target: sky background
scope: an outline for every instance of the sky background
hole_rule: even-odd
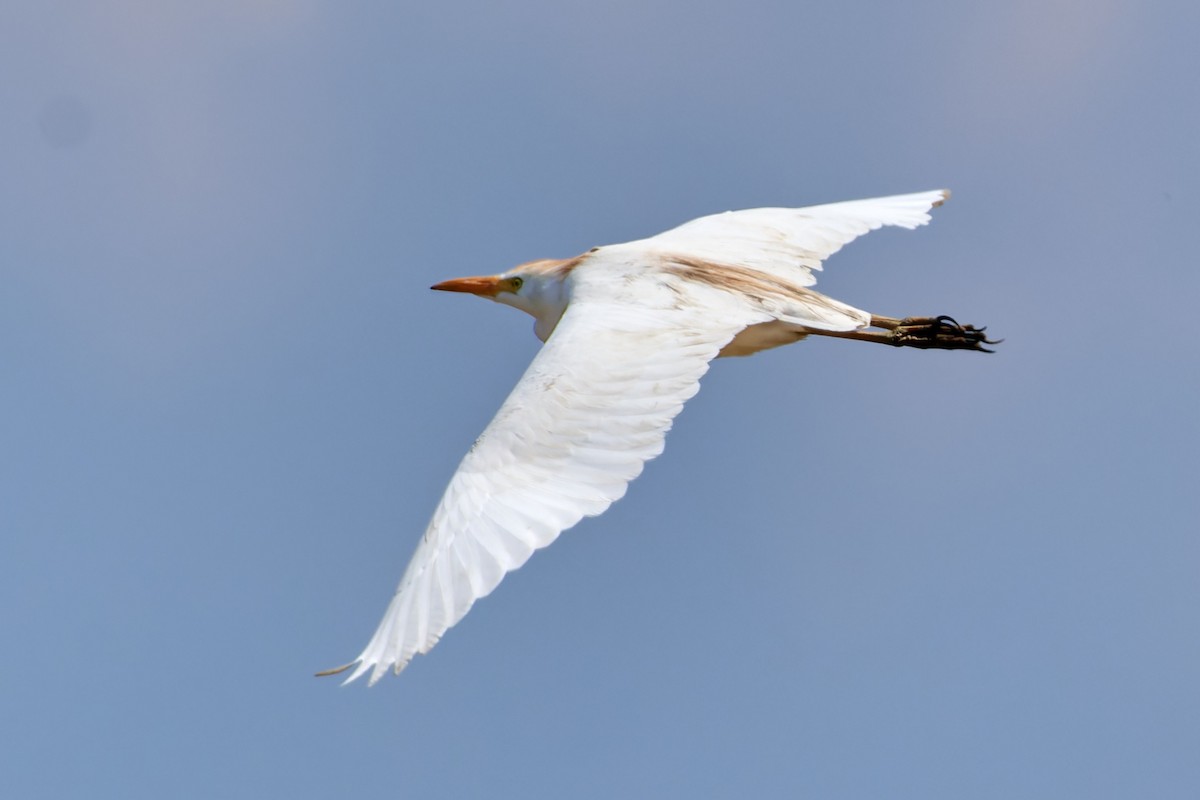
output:
[[[874,2],[345,3],[273,0],[59,2],[6,3],[0,17],[0,764],[6,796],[25,798],[503,797],[1194,798],[1200,795],[1200,362],[1196,355],[1200,144],[1196,3],[1101,0]],[[526,316],[470,298],[428,292],[431,283],[653,234],[701,214],[751,206],[796,206],[944,187],[955,193],[926,229],[877,231],[832,258],[817,288],[881,315],[948,313],[1007,339],[998,354],[908,351],[824,339],[715,365],[669,437],[666,451],[606,515],[582,523],[482,600],[432,653],[370,690],[312,676],[355,656],[369,638],[449,475],[539,347]]]

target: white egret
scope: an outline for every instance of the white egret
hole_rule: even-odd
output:
[[[944,316],[896,318],[874,315],[811,290],[823,260],[857,237],[885,225],[913,229],[930,221],[928,212],[949,197],[946,191],[932,191],[795,209],[763,208],[705,216],[645,240],[596,248],[570,259],[532,261],[495,276],[454,279],[435,285],[434,289],[475,294],[522,310],[535,317],[535,334],[545,343],[500,410],[461,462],[425,531],[374,636],[354,662],[321,675],[353,669],[347,683],[369,672],[372,685],[390,668],[399,673],[417,653],[425,653],[506,575],[583,518],[600,514],[621,497],[647,461],[662,452],[665,434],[715,357],[747,355],[817,334],[918,348],[986,350],[984,331]]]

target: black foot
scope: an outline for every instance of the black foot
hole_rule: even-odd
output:
[[[896,346],[926,349],[965,349],[991,353],[995,351],[983,346],[998,344],[1004,340],[989,340],[985,335],[986,327],[977,328],[971,325],[962,325],[949,316],[942,315],[937,317],[912,317],[901,320],[891,331],[891,343]]]

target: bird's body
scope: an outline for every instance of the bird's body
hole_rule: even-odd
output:
[[[546,343],[453,476],[373,638],[354,662],[331,673],[355,667],[347,682],[369,672],[372,684],[390,668],[398,672],[418,653],[426,653],[478,598],[490,593],[505,575],[582,518],[602,513],[663,447],[665,434],[715,357],[749,354],[818,334],[926,348],[985,349],[983,332],[942,317],[903,319],[875,316],[811,290],[822,260],[858,236],[884,225],[914,228],[929,221],[928,211],[946,198],[946,192],[927,192],[797,209],[757,209],[703,217],[649,239],[597,248],[571,259],[532,261],[500,275],[447,281],[432,288],[477,294],[525,311],[535,317],[535,334]]]

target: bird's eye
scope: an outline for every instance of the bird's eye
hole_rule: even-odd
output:
[[[522,287],[524,282],[523,278],[519,277],[510,278],[510,283],[511,289],[514,293]]]

